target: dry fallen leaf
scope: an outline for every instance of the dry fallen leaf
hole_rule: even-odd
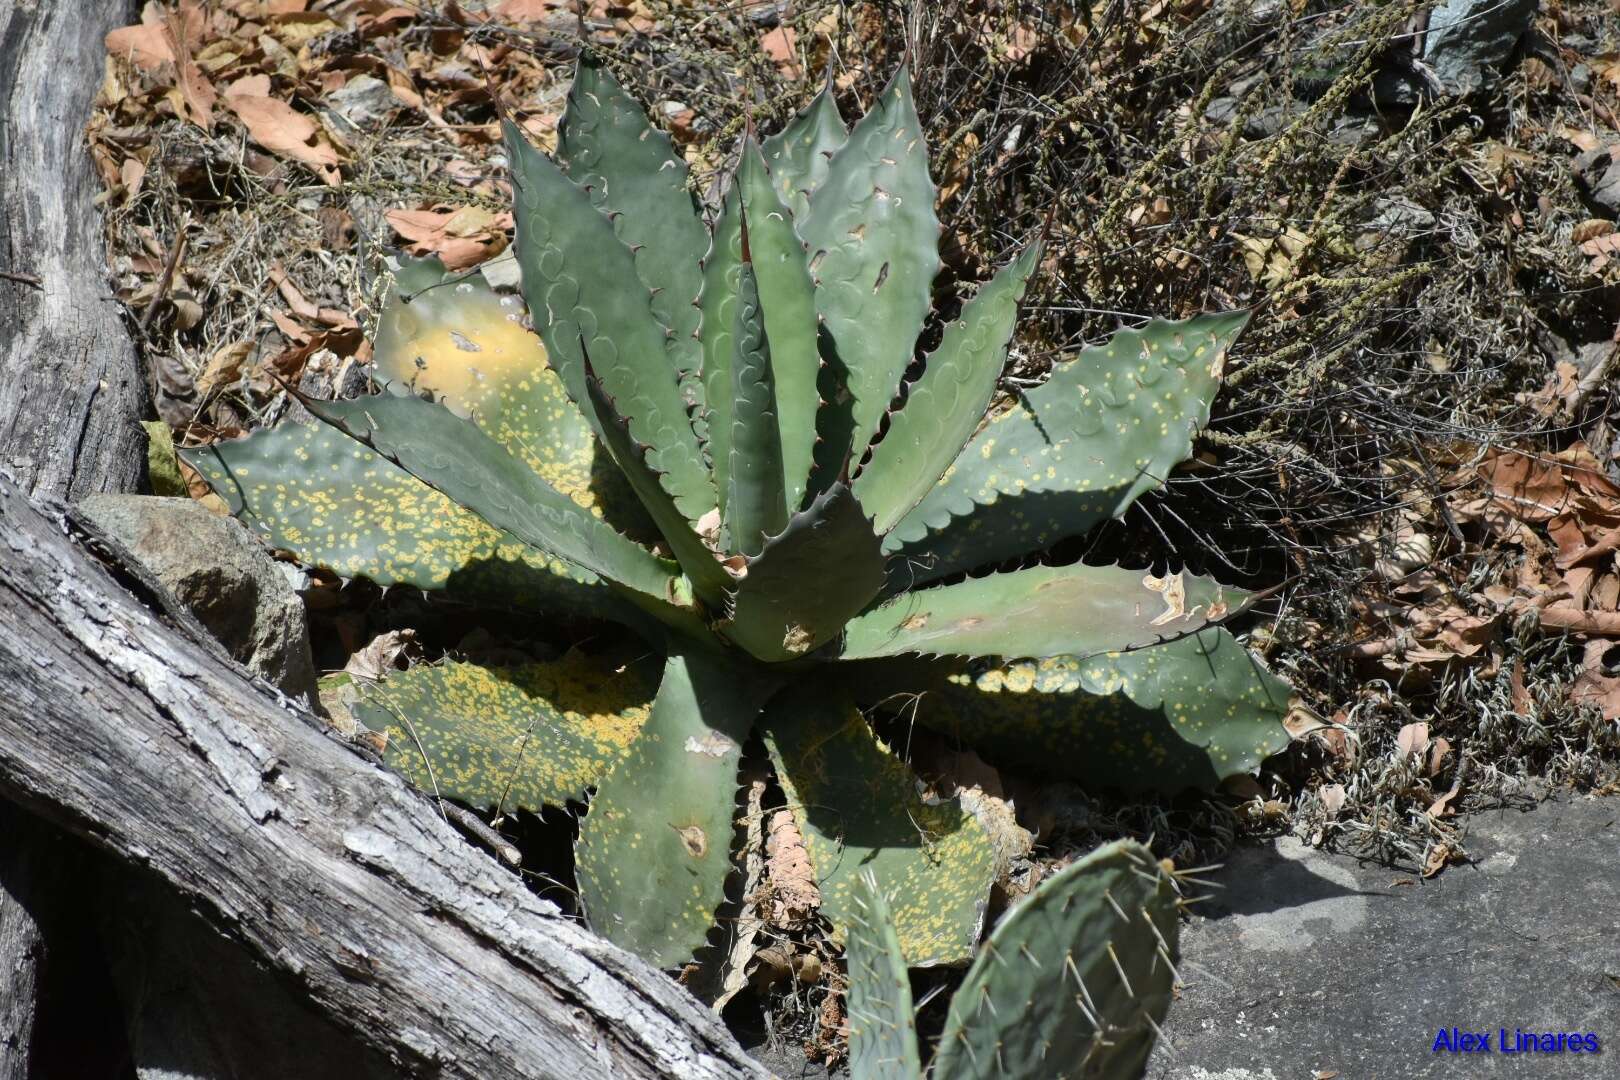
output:
[[[351,655],[343,670],[354,677],[374,682],[382,679],[390,672],[398,669],[409,652],[415,648],[416,630],[408,629],[390,630],[376,636],[366,645]]]
[[[1324,811],[1329,817],[1336,816],[1344,806],[1347,798],[1346,791],[1343,785],[1336,783],[1324,786],[1317,791]]]
[[[1429,746],[1429,727],[1424,721],[1404,725],[1400,730],[1397,737],[1397,751],[1402,756],[1420,753]]]
[[[398,234],[410,242],[409,249],[414,256],[437,255],[448,270],[466,269],[498,255],[507,245],[506,230],[513,226],[511,212],[496,213],[478,206],[412,210],[401,209],[388,211],[384,217]]]
[[[339,186],[341,176],[337,167],[340,161],[338,153],[327,141],[312,118],[295,110],[286,102],[270,97],[270,81],[267,75],[251,75],[238,80],[225,89],[224,102],[241,120],[254,140],[272,153],[298,161],[311,169],[329,186]]]

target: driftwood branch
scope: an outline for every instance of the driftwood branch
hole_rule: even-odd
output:
[[[356,1039],[410,1074],[452,1077],[725,1077],[762,1075],[714,1017],[666,977],[593,935],[528,890],[515,875],[462,839],[426,799],[244,673],[161,608],[137,580],[87,555],[71,512],[41,509],[0,476],[0,794],[148,873],[250,951]]]

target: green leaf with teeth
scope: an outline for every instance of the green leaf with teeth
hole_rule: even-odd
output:
[[[706,941],[733,865],[730,856],[738,761],[761,706],[775,684],[705,653],[671,656],[642,734],[602,781],[580,830],[575,856],[582,904],[591,929],[664,969],[685,963]]]
[[[687,182],[688,168],[665,133],[653,127],[642,108],[627,94],[593,53],[582,49],[558,133],[557,157],[573,183],[587,191],[595,204],[611,218],[618,236],[633,254],[637,274],[651,292],[651,312],[669,332],[667,344],[671,363],[682,374],[696,373],[699,365],[697,298],[703,281],[698,264],[708,240]],[[688,388],[701,386],[695,380],[685,383]]]
[[[1034,567],[906,593],[848,622],[841,656],[851,659],[920,654],[1019,658],[1095,654],[1143,647],[1187,634],[1240,608],[1248,596],[1212,581],[1178,572],[1161,577],[1113,566],[1099,567],[1080,564],[1062,567]]]
[[[763,148],[774,186],[791,211],[793,218],[803,220],[808,210],[810,197],[826,178],[832,157],[848,139],[848,132],[840,116],[829,84],[780,132],[765,140]]]
[[[894,584],[910,588],[935,578],[1040,550],[1121,514],[1141,495],[1162,486],[1172,469],[1191,454],[1193,435],[1207,423],[1228,348],[1247,321],[1247,312],[1229,312],[1174,322],[1155,319],[1139,330],[1119,331],[1106,344],[1084,348],[1074,359],[1056,364],[1048,381],[994,415],[966,446],[939,483],[886,538],[885,551],[899,555],[905,577]]]
[[[817,497],[805,510],[792,516],[783,532],[768,539],[757,558],[751,559],[730,600],[730,619],[720,627],[722,635],[755,657],[768,662],[791,660],[806,656],[834,638],[853,614],[869,603],[882,586],[883,564],[876,533],[846,486],[839,485]]]
[[[653,314],[652,294],[640,281],[634,257],[584,190],[569,181],[551,160],[531,145],[510,121],[504,128],[515,190],[516,251],[523,278],[523,291],[551,361],[574,403],[586,408],[584,343],[607,391],[630,422],[631,436],[649,448],[649,460],[689,521],[695,521],[716,505],[714,487],[691,424],[678,373],[666,354],[667,331]]]
[[[931,306],[932,282],[941,264],[938,253],[940,226],[934,210],[935,193],[928,171],[925,141],[912,98],[909,74],[902,68],[830,161],[826,176],[815,190],[800,229],[810,253],[810,267],[818,282],[817,305],[848,374],[853,406],[852,459],[858,462],[893,400]]]
[[[981,421],[997,386],[1025,287],[1039,260],[1041,245],[1036,243],[1005,267],[964,307],[960,318],[947,325],[939,348],[929,356],[923,374],[911,388],[903,407],[892,416],[889,429],[855,482],[854,493],[874,519],[875,529],[886,534],[929,493]]]

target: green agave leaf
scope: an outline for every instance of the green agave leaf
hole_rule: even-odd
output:
[[[619,237],[633,253],[637,274],[652,293],[651,309],[660,323],[670,331],[667,344],[672,365],[682,374],[695,373],[699,365],[697,298],[703,281],[699,264],[708,240],[694,199],[687,186],[688,166],[675,151],[668,135],[652,126],[639,104],[625,92],[595,54],[582,49],[558,134],[557,158],[571,180],[586,191],[597,207],[608,214]],[[701,389],[700,384],[689,380],[688,389]]]
[[[721,627],[721,634],[759,659],[769,662],[792,660],[808,654],[835,637],[848,619],[871,601],[883,583],[883,563],[879,541],[863,511],[846,486],[839,485],[817,497],[808,508],[792,516],[783,532],[767,540],[759,556],[749,561],[746,575],[737,583],[730,603],[731,619]]]
[[[660,484],[660,477],[646,462],[646,449],[635,444],[624,421],[618,414],[592,372],[588,372],[587,391],[608,449],[668,544],[699,598],[716,610],[722,609],[724,595],[731,585],[730,575],[680,512],[673,499]]]
[[[1027,282],[1039,261],[1041,245],[1036,242],[1005,267],[964,306],[960,318],[947,325],[939,348],[928,357],[924,373],[911,388],[904,406],[892,416],[889,429],[856,480],[854,494],[873,516],[878,533],[887,533],[928,494],[981,422],[998,383]]]
[[[1173,467],[1190,456],[1193,436],[1207,422],[1229,346],[1247,321],[1247,312],[1230,312],[1175,322],[1154,320],[1141,329],[1118,332],[1106,345],[1086,347],[1075,359],[1057,364],[1049,380],[994,417],[974,436],[938,484],[886,538],[886,551],[905,556],[896,563],[903,588],[1042,549],[1123,513],[1143,493],[1161,487]]]
[[[452,592],[459,598],[522,609],[553,609],[600,616],[616,613],[618,602],[593,573],[525,543],[490,524],[363,445],[328,426],[287,422],[240,439],[180,452],[182,457],[203,475],[231,510],[273,547],[291,552],[302,562],[347,577],[363,577],[384,586],[397,585]]]
[[[304,402],[312,413],[372,449],[496,527],[531,545],[565,559],[662,606],[676,603],[675,568],[617,532],[553,488],[473,424],[440,405],[417,398],[384,395],[352,401]]]
[[[820,366],[815,290],[804,245],[797,234],[793,213],[778,198],[758,145],[750,139],[745,144],[737,180],[747,212],[751,258],[764,320],[775,387],[776,425],[780,433],[783,482],[788,509],[802,507],[816,439],[817,383]]]
[[[726,192],[712,230],[711,247],[703,262],[703,285],[699,303],[701,314],[699,340],[702,352],[701,376],[704,388],[707,447],[722,517],[726,511],[725,500],[729,491],[732,425],[732,361],[735,350],[736,312],[742,262],[741,207],[738,185],[734,180]]]
[[[649,447],[650,461],[690,522],[717,505],[713,484],[691,423],[679,379],[666,354],[667,329],[653,315],[650,293],[640,284],[635,259],[584,191],[569,181],[551,160],[528,143],[516,126],[507,121],[504,130],[515,190],[516,251],[523,277],[523,291],[552,363],[573,401],[584,409],[587,397],[583,340],[609,394],[628,418],[635,441]]]
[[[396,395],[429,393],[457,414],[468,418],[563,494],[627,531],[644,536],[648,526],[639,504],[599,446],[586,419],[570,400],[558,376],[549,368],[545,348],[537,336],[522,325],[523,307],[516,297],[499,297],[478,273],[448,273],[438,258],[402,258],[379,320],[374,348],[373,378]]]
[[[387,734],[384,761],[420,789],[488,811],[530,810],[580,799],[627,750],[646,722],[654,685],[643,668],[575,651],[557,660],[502,668],[455,661],[413,668],[364,691],[350,711],[365,727]]]
[[[948,676],[906,680],[906,690],[930,687],[917,703],[915,721],[979,749],[996,762],[1101,788],[1177,793],[1188,788],[1212,790],[1228,777],[1255,772],[1264,759],[1281,750],[1290,739],[1283,724],[1293,698],[1292,688],[1267,670],[1223,628],[1210,627],[1163,645],[1081,659],[1066,656],[1010,664],[979,672],[957,666]]]
[[[739,757],[761,707],[774,685],[721,658],[695,653],[671,656],[642,734],[601,783],[581,828],[575,856],[581,899],[589,924],[599,934],[664,969],[682,964],[702,947],[724,896],[724,883],[733,866],[730,856]]]
[[[1101,848],[1055,874],[1022,901],[998,924],[952,1000],[934,1064],[936,1080],[1003,1080],[1010,1077],[1092,1078],[1141,1076],[1173,994],[1179,923],[1179,898],[1173,881],[1142,845],[1123,840]]]
[[[981,926],[994,873],[994,853],[984,827],[954,800],[925,803],[909,768],[875,737],[857,708],[835,694],[829,696],[824,683],[793,688],[777,696],[767,708],[762,729],[794,818],[805,841],[821,894],[820,912],[832,922],[834,941],[843,942],[848,925],[862,914],[857,902],[859,881],[868,871],[892,902],[894,925],[907,965],[920,966],[961,963],[969,956]]]
[[[841,655],[847,659],[919,654],[1020,658],[1095,654],[1143,647],[1188,634],[1243,607],[1249,595],[1213,581],[1179,572],[1161,577],[1115,566],[1098,567],[1078,564],[1061,567],[1036,566],[906,593],[849,621]]]
[[[773,374],[773,354],[767,342],[764,317],[752,264],[745,261],[741,268],[734,335],[735,350],[731,366],[732,426],[725,519],[728,550],[751,557],[758,555],[766,537],[780,533],[787,525],[788,515],[783,483],[782,448],[776,413],[777,391]]]
[[[817,305],[847,371],[853,403],[852,459],[858,462],[892,401],[912,357],[916,339],[931,308],[932,282],[939,268],[938,239],[941,227],[934,211],[935,190],[928,174],[924,136],[912,98],[909,74],[902,68],[831,160],[826,177],[815,190],[801,228],[818,284]]]
[[[849,1070],[852,1080],[922,1080],[913,998],[904,957],[888,903],[873,874],[864,874],[858,879],[852,894],[845,952],[848,971],[847,1013],[849,1018]]]
[[[848,140],[848,133],[838,111],[830,81],[806,109],[800,113],[780,132],[766,139],[763,148],[777,192],[787,204],[794,218],[802,220],[808,212],[810,197],[826,177],[832,157]]]

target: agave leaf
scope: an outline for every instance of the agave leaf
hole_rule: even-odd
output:
[[[1187,634],[1239,610],[1250,597],[1211,580],[1179,572],[1159,577],[1138,570],[1078,564],[1060,567],[1038,566],[906,593],[856,617],[847,625],[842,656],[849,659],[918,654],[1019,658],[1073,655],[1084,656],[1143,647]]]
[[[473,424],[440,405],[417,398],[385,395],[352,401],[304,402],[312,413],[372,449],[496,527],[539,549],[555,554],[661,606],[673,605],[677,591],[674,579],[678,569],[618,533],[552,487]]]
[[[929,493],[982,420],[996,388],[1028,280],[1039,261],[1041,245],[1036,242],[1005,267],[964,306],[960,318],[946,326],[939,348],[928,357],[924,373],[911,388],[904,406],[892,416],[889,429],[856,480],[854,490],[880,534],[888,532]]]
[[[1177,958],[1180,900],[1173,881],[1144,847],[1132,841],[1116,841],[1065,867],[1017,904],[997,926],[953,998],[936,1055],[933,1075],[939,1080],[1045,1076],[1138,1077],[1143,1076],[1155,1037],[1171,1003]]]
[[[804,245],[797,234],[793,214],[778,198],[758,146],[750,138],[745,145],[737,179],[747,213],[751,259],[763,311],[776,390],[777,425],[780,431],[783,476],[788,509],[798,509],[803,503],[816,438],[817,382],[820,365],[815,290]]]
[[[458,598],[522,609],[546,609],[612,617],[619,605],[594,573],[532,547],[451,501],[444,495],[330,426],[286,422],[243,438],[180,452],[239,517],[275,548],[290,551],[304,564],[324,568],[344,577],[363,577],[384,586],[397,585],[453,592]]]
[[[745,261],[741,267],[731,370],[732,426],[725,519],[729,550],[751,557],[758,555],[766,537],[779,533],[787,526],[788,515],[783,480],[781,440],[777,425],[777,393],[773,372],[773,355],[766,338],[764,318],[752,263]],[[748,241],[745,233],[745,256]]]
[[[873,874],[864,874],[857,880],[848,912],[846,955],[849,983],[847,1001],[849,1024],[849,1073],[853,1080],[921,1080],[922,1074],[911,988],[905,961],[888,903]]]
[[[850,137],[835,104],[830,81],[807,107],[780,132],[766,139],[763,149],[776,190],[789,207],[795,219],[802,220],[808,211],[810,197],[826,177],[832,157]]]
[[[372,378],[395,394],[430,394],[458,415],[467,417],[561,492],[629,533],[645,536],[649,525],[639,503],[598,444],[586,419],[570,401],[558,376],[549,367],[541,339],[522,325],[519,298],[498,296],[478,273],[447,273],[438,257],[418,259],[402,256],[376,330]]]
[[[350,712],[370,729],[387,734],[384,761],[421,790],[486,810],[537,810],[578,799],[621,758],[646,722],[654,685],[643,668],[575,651],[555,661],[500,668],[453,661],[396,674],[366,691]]]
[[[982,751],[993,762],[1077,782],[1089,787],[1178,793],[1188,788],[1212,790],[1228,777],[1255,772],[1264,759],[1281,750],[1290,739],[1283,723],[1292,699],[1292,687],[1268,671],[1222,627],[1206,627],[1195,634],[1143,649],[1082,659],[1066,656],[1000,665],[984,670],[957,664],[910,664],[903,673],[866,672],[860,683],[878,693],[887,685],[913,692],[926,688],[908,718]]]
[[[635,444],[623,419],[619,415],[591,371],[587,380],[587,390],[607,447],[664,538],[701,599],[716,610],[722,606],[725,593],[731,584],[730,575],[676,507],[674,501],[660,483],[660,478],[646,462],[646,449]]]
[[[1143,493],[1161,487],[1173,467],[1190,456],[1193,436],[1208,420],[1228,347],[1248,319],[1245,311],[1201,316],[1181,322],[1154,320],[1141,329],[1117,333],[1106,345],[1086,347],[1073,359],[1056,365],[1049,380],[991,419],[971,440],[936,487],[886,538],[886,550],[904,555],[902,588],[1042,549],[1121,514]]]
[[[701,316],[699,339],[703,357],[701,375],[704,388],[707,447],[722,517],[726,511],[725,501],[729,492],[732,425],[732,361],[736,346],[735,336],[742,258],[740,192],[734,179],[724,196],[712,230],[711,247],[703,262],[703,287],[699,302]]]
[[[817,305],[848,373],[854,423],[850,455],[857,463],[893,400],[931,306],[932,282],[939,268],[938,243],[940,225],[934,211],[935,190],[929,177],[923,133],[912,98],[909,74],[902,68],[831,160],[826,177],[815,190],[801,227],[818,283]]]
[[[960,963],[969,956],[982,924],[994,871],[994,854],[984,827],[954,800],[926,802],[918,795],[916,780],[909,768],[876,738],[856,707],[835,693],[829,696],[824,681],[783,691],[767,707],[761,728],[816,874],[821,899],[820,912],[832,922],[834,940],[841,942],[850,923],[861,914],[857,901],[859,878],[869,870],[893,904],[894,923],[906,962],[913,967]]]
[[[831,640],[853,614],[866,606],[882,586],[883,564],[878,537],[847,487],[840,485],[818,496],[807,509],[792,516],[783,532],[767,540],[759,556],[748,563],[746,575],[737,584],[731,602],[732,619],[720,628],[723,635],[759,659],[771,662],[798,659]]]
[[[510,121],[504,128],[515,190],[516,251],[523,277],[523,292],[554,367],[573,401],[585,412],[587,397],[583,340],[610,396],[629,419],[631,435],[649,450],[650,462],[689,522],[716,506],[715,490],[691,424],[679,379],[665,355],[667,332],[652,313],[651,294],[640,283],[634,257],[586,193],[568,180],[551,160],[531,145]]]
[[[611,218],[618,236],[634,254],[635,267],[643,283],[652,291],[652,312],[670,332],[667,344],[670,358],[679,373],[695,373],[699,365],[697,298],[703,281],[699,265],[708,240],[694,199],[687,187],[688,166],[674,150],[668,135],[652,126],[639,104],[627,94],[593,53],[582,49],[558,133],[557,159],[573,182],[588,192],[592,201]]]
[[[730,857],[738,759],[772,683],[708,653],[671,656],[641,736],[601,783],[582,824],[575,852],[580,894],[587,918],[596,932],[664,969],[684,963],[703,945],[724,895],[724,883],[733,866]]]

